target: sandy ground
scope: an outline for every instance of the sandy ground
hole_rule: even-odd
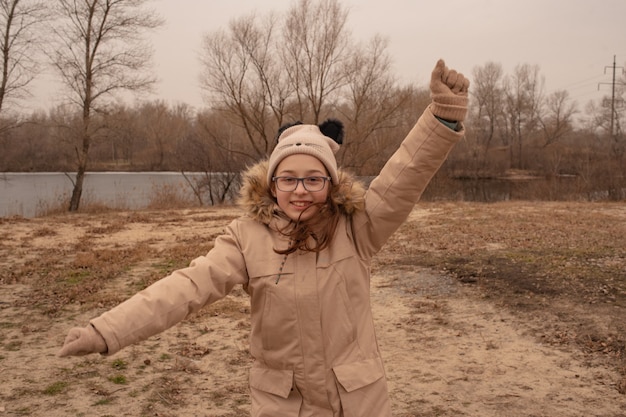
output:
[[[0,376],[0,416],[247,416],[249,411],[247,386],[249,311],[246,294],[238,288],[228,297],[160,335],[108,357],[57,358],[56,353],[70,327],[82,325],[175,266],[161,261],[184,245],[204,249],[238,210],[223,209],[61,216],[33,219],[11,219],[0,222]],[[570,344],[546,343],[534,333],[532,319],[505,308],[472,279],[462,280],[441,271],[396,261],[402,257],[403,235],[397,234],[376,260],[373,270],[372,301],[380,344],[385,361],[395,416],[569,416],[626,416],[626,395],[619,391],[623,376],[605,360],[598,360]],[[54,258],[50,268],[76,270],[77,264],[88,270],[90,253],[126,254],[141,247],[143,256],[134,257],[120,273],[101,286],[66,298],[69,282],[61,286],[46,283],[42,259]],[[439,209],[435,205],[417,209],[408,222],[416,224]],[[534,319],[549,320],[550,313]],[[617,207],[623,216],[625,207]]]

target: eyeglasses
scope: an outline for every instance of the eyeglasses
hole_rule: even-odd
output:
[[[296,190],[299,182],[302,182],[304,189],[310,192],[317,192],[323,190],[327,181],[331,181],[331,177],[317,176],[313,176],[301,178],[285,176],[279,176],[277,177],[272,177],[272,181],[276,183],[278,190],[285,192],[292,192]]]

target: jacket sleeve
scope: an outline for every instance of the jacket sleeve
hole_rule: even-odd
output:
[[[431,179],[444,162],[453,146],[465,135],[463,125],[459,123],[459,131],[452,130],[436,118],[428,107],[403,141],[398,149],[386,163],[379,174],[371,183],[366,193],[364,213],[354,220],[354,226],[356,243],[362,256],[369,258],[379,251],[388,239],[406,219],[418,201]]]
[[[194,259],[187,268],[181,269],[156,282],[119,305],[91,321],[91,323],[105,339],[108,347],[108,354],[112,354],[127,346],[159,333],[173,326],[201,308],[226,296],[235,285],[247,283],[247,271],[232,222],[224,234],[216,239],[214,246],[207,255]]]

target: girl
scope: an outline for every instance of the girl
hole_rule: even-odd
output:
[[[391,410],[384,370],[374,330],[369,295],[371,259],[406,218],[453,146],[464,134],[462,123],[466,115],[469,81],[440,60],[433,70],[430,85],[432,102],[367,190],[352,177],[337,168],[335,156],[344,135],[341,123],[330,120],[318,126],[299,124],[280,128],[277,145],[268,160],[259,163],[244,173],[240,199],[248,214],[231,223],[209,253],[192,261],[189,267],[176,271],[109,311],[94,319],[85,328],[71,328],[59,356],[98,353],[112,355],[121,349],[165,330],[201,308],[226,296],[235,285],[242,285],[251,298],[251,321],[250,350],[254,361],[249,377],[253,417],[302,416],[328,417],[351,416],[391,416]]]

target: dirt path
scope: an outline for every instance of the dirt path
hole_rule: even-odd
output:
[[[86,324],[87,320],[135,292],[144,282],[153,280],[173,265],[161,262],[163,257],[177,258],[182,244],[197,248],[199,239],[218,233],[231,215],[219,209],[212,213],[198,211],[153,213],[125,218],[110,215],[65,217],[0,222],[0,272],[0,375],[0,416],[248,416],[247,367],[249,363],[247,335],[249,329],[247,296],[240,290],[163,334],[109,357],[92,356],[64,359],[55,356],[69,327]],[[372,287],[372,301],[379,339],[385,360],[395,416],[507,416],[617,417],[626,415],[626,398],[616,387],[621,377],[612,367],[581,352],[573,346],[540,343],[526,317],[516,315],[490,297],[471,279],[467,284],[451,276],[425,268],[394,263],[393,243],[375,266]],[[62,299],[65,286],[40,289],[37,283],[50,273],[34,267],[47,256],[67,271],[74,270],[77,257],[85,269],[91,252],[113,252],[134,259],[124,271],[104,286],[52,310],[55,295]]]
[[[619,377],[608,369],[587,367],[584,358],[571,351],[564,351],[540,344],[527,334],[527,328],[508,313],[481,299],[479,294],[472,288],[426,270],[408,270],[395,272],[381,281],[406,280],[415,289],[413,294],[388,288],[377,289],[374,296],[376,319],[380,325],[381,347],[384,353],[397,416],[526,416],[622,416],[626,414],[626,398],[618,393],[610,383]]]

